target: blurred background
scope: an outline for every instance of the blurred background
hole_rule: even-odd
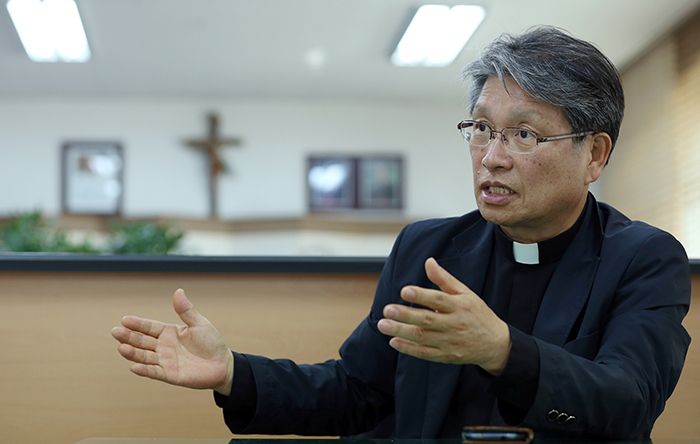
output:
[[[161,241],[171,246],[142,251],[203,255],[305,255],[386,256],[401,226],[418,219],[459,215],[475,209],[469,153],[455,125],[465,117],[466,90],[460,79],[461,68],[475,57],[479,49],[504,32],[516,33],[538,24],[556,25],[596,44],[616,64],[623,77],[628,107],[619,142],[603,175],[593,188],[594,195],[630,216],[668,230],[681,240],[691,257],[700,257],[700,130],[700,0],[639,1],[635,0],[475,0],[486,16],[454,60],[444,66],[395,66],[390,56],[421,3],[404,0],[297,0],[293,2],[277,0],[76,0],[91,53],[86,62],[34,62],[28,56],[6,8],[0,10],[0,219],[6,246],[24,229],[42,230],[54,248],[63,241],[76,251],[138,252],[140,242],[152,245]]]
[[[0,11],[0,251],[40,251],[252,256],[387,256],[401,227],[417,219],[457,216],[475,209],[469,151],[455,125],[465,118],[466,91],[459,74],[482,47],[504,32],[517,33],[537,24],[557,25],[597,45],[620,69],[628,103],[619,142],[593,194],[628,215],[668,230],[682,241],[692,259],[700,256],[700,0],[472,0],[485,15],[456,57],[438,66],[396,66],[391,56],[422,3],[411,0],[78,0],[5,0]],[[179,389],[132,376],[108,332],[126,313],[178,323],[169,295],[182,287],[237,351],[311,363],[336,357],[338,346],[366,315],[378,277],[377,273],[242,273],[174,272],[14,271],[10,268],[0,277],[0,303],[4,316],[0,328],[0,428],[3,442],[69,444],[88,437],[231,438],[209,392]],[[653,432],[656,439],[700,436],[698,413],[700,355],[691,347],[681,381]],[[43,19],[19,23],[39,23],[37,33],[55,43],[56,7],[73,4],[79,13],[89,48],[61,55],[52,47],[20,38],[13,21],[22,10],[43,12]],[[684,324],[696,339],[700,320],[692,309]],[[214,263],[225,258],[175,258],[173,262]],[[456,21],[460,31],[480,13],[472,12]],[[41,50],[32,59],[24,46]],[[442,12],[459,5],[450,0]],[[5,262],[23,263],[15,255]]]

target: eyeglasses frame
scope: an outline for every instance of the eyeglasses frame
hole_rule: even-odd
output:
[[[509,127],[505,127],[500,130],[494,130],[487,123],[473,120],[462,120],[457,124],[457,128],[460,133],[466,139],[462,130],[465,126],[464,123],[479,124],[485,125],[490,129],[489,142],[485,145],[473,145],[480,148],[488,147],[495,139],[496,141],[495,133],[500,134],[501,141],[504,143],[504,147],[509,151],[518,154],[531,154],[537,151],[540,143],[586,136],[595,134],[595,131],[587,131],[581,132],[547,136],[540,136],[532,130],[525,130],[535,134],[536,143],[533,150],[528,152],[516,151],[512,150],[507,143],[503,131],[510,129],[513,130],[521,130],[525,128]],[[467,140],[471,147],[471,142]]]

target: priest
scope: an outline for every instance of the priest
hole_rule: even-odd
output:
[[[617,69],[596,47],[554,27],[537,27],[519,35],[504,35],[492,43],[463,72],[470,85],[469,117],[456,125],[471,156],[477,211],[455,218],[422,221],[407,226],[400,234],[382,272],[370,313],[340,348],[340,359],[312,365],[231,352],[212,325],[196,311],[180,289],[174,294],[174,306],[187,328],[129,316],[113,332],[122,355],[132,362],[132,372],[181,386],[212,389],[228,426],[235,433],[289,434],[411,438],[458,438],[465,425],[505,425],[531,427],[538,437],[567,437],[623,440],[647,438],[680,376],[690,338],[681,324],[690,304],[689,262],[683,248],[670,234],[629,218],[590,195],[589,186],[600,177],[617,140],[624,110],[624,98]]]

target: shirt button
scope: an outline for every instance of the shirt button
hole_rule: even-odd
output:
[[[556,421],[559,424],[563,424],[569,419],[569,415],[565,413],[561,413],[557,416]]]
[[[550,421],[556,421],[556,420],[560,413],[559,411],[552,409],[554,410],[550,410],[547,415],[547,419]]]
[[[573,416],[574,415],[568,417],[564,424],[567,425],[571,425],[574,421],[575,423],[576,418],[577,417]]]

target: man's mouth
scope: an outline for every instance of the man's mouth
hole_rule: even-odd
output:
[[[508,188],[502,187],[491,186],[487,188],[489,192],[490,193],[502,195],[513,194],[514,192]]]

